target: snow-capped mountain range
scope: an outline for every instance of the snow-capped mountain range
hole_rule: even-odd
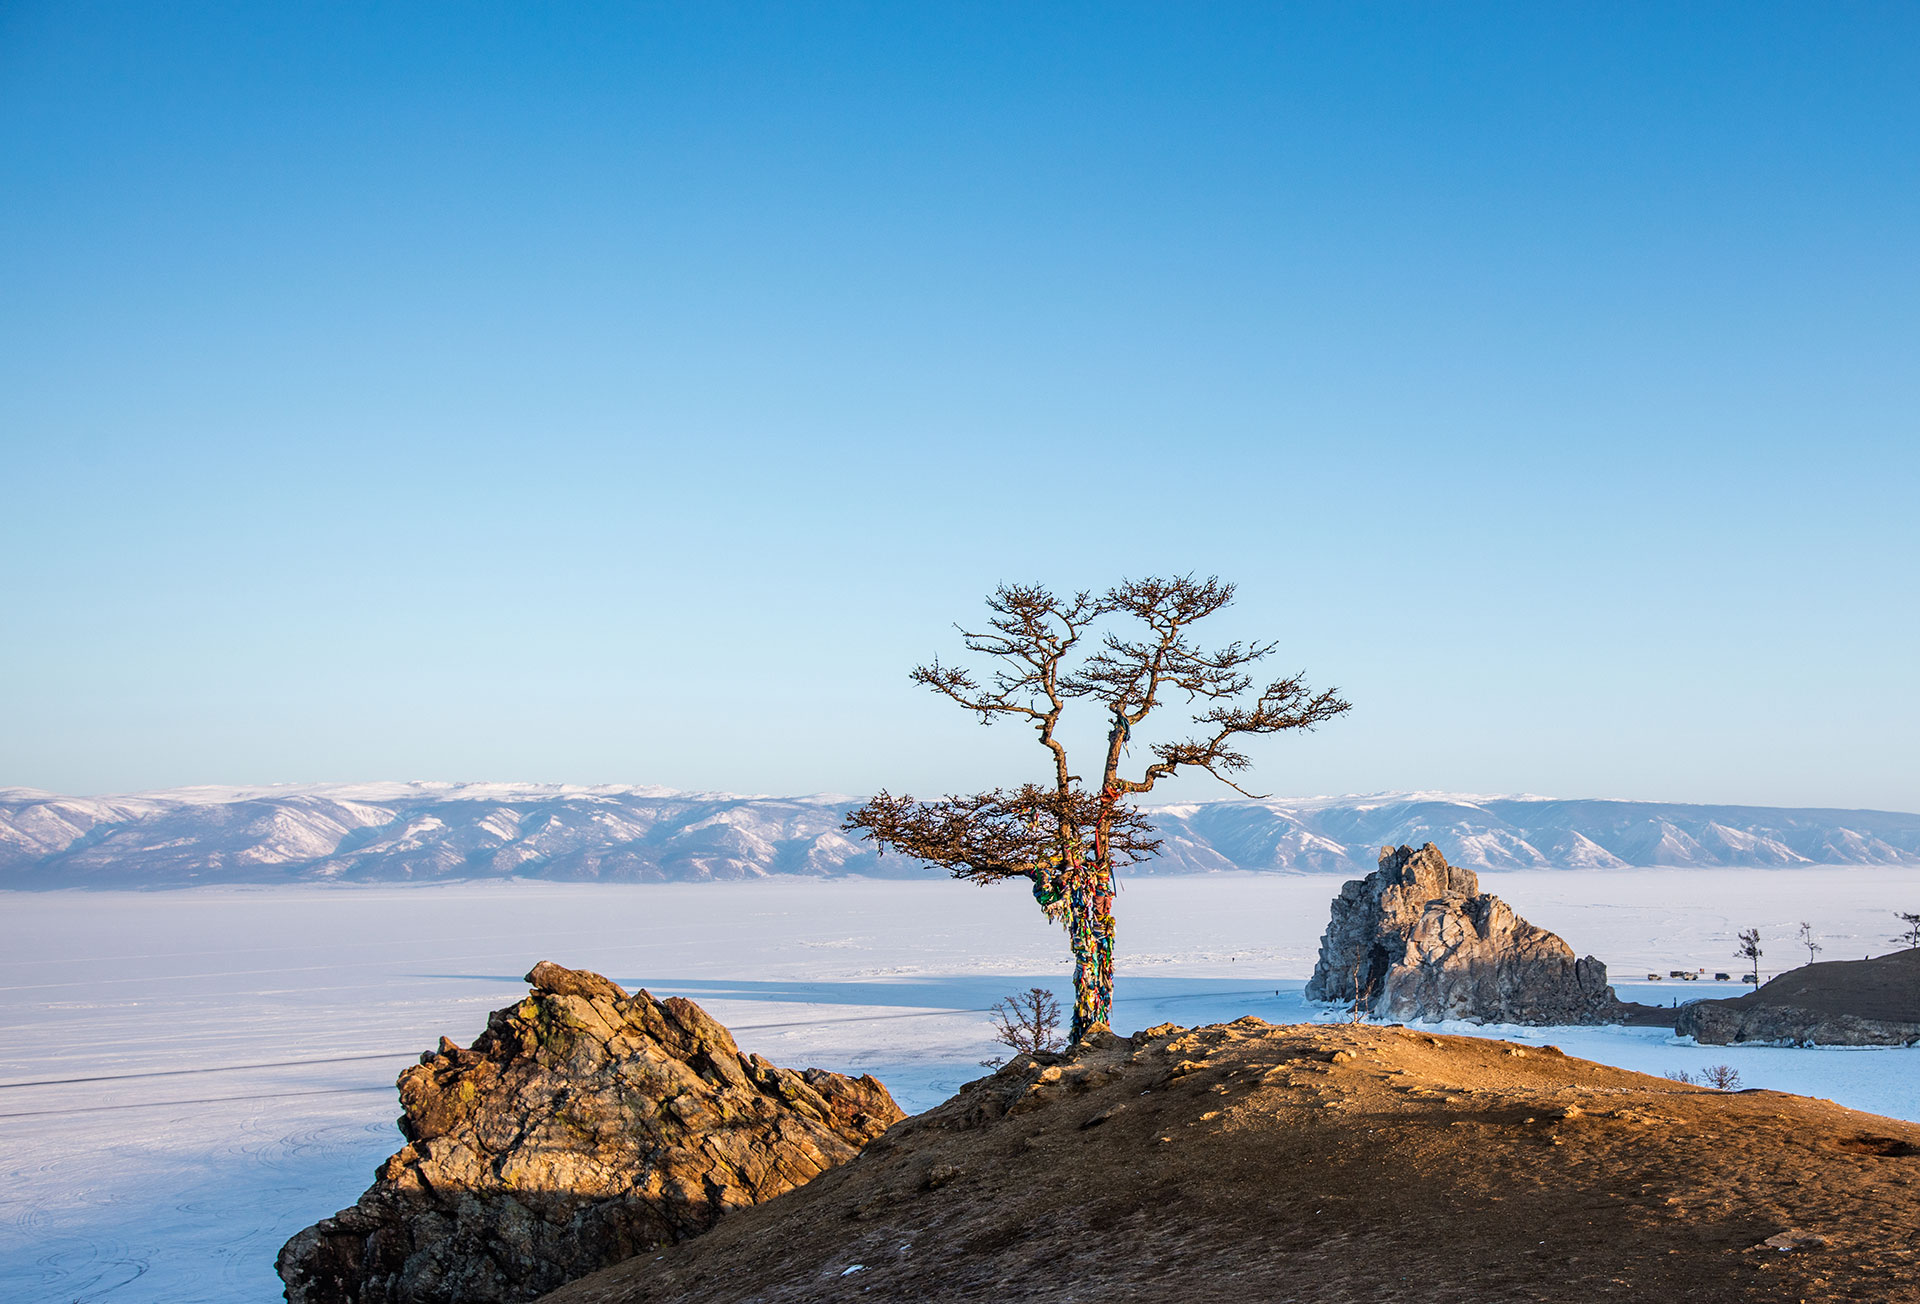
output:
[[[650,787],[475,783],[375,783],[184,789],[111,797],[64,797],[27,789],[0,789],[0,889],[155,887],[309,881],[386,882],[525,877],[553,880],[688,881],[787,876],[937,877],[938,871],[896,856],[881,857],[838,830],[855,799],[837,796],[779,797],[686,792]],[[1131,873],[1306,872],[1351,875],[1370,871],[1381,846],[1433,841],[1452,862],[1480,869],[1920,864],[1920,814],[1401,792],[1360,796],[1180,804],[1148,808],[1165,845],[1157,857]]]

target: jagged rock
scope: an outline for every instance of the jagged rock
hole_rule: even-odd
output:
[[[377,1170],[375,1183],[355,1205],[293,1236],[276,1261],[290,1304],[474,1304],[528,1300],[633,1254],[705,1232],[727,1211],[765,1201],[845,1162],[904,1115],[879,1081],[810,1069],[800,1074],[739,1051],[727,1030],[689,1000],[628,993],[602,976],[542,961],[527,977],[534,990],[516,1005],[491,1013],[486,1031],[466,1050],[446,1040],[398,1078],[405,1146]]]
[[[1911,949],[1872,959],[1814,963],[1780,974],[1758,990],[1734,999],[1695,1001],[1679,1009],[1675,1033],[1692,1036],[1700,1044],[1763,1043],[1785,1045],[1897,1046],[1920,1044],[1920,949]]]
[[[1524,1024],[1589,1024],[1618,1021],[1628,1009],[1611,994],[1604,964],[1590,956],[1579,960],[1563,939],[1520,918],[1501,899],[1481,892],[1473,871],[1450,865],[1432,843],[1418,850],[1382,848],[1378,869],[1364,879],[1349,880],[1332,904],[1332,913],[1306,994],[1311,999],[1363,1006],[1371,1014],[1401,1021],[1455,1019]]]

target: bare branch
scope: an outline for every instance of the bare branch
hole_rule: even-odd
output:
[[[1186,627],[1231,603],[1235,586],[1212,577],[1200,582],[1190,576],[1127,581],[1109,590],[1100,603],[1100,614],[1129,614],[1148,628],[1145,637],[1126,640],[1110,633],[1103,641],[1103,650],[1093,655],[1071,683],[1073,695],[1092,697],[1105,703],[1113,714],[1137,725],[1158,702],[1160,689],[1169,683],[1186,691],[1190,698],[1233,696],[1251,685],[1240,669],[1272,652],[1274,646],[1233,644],[1208,654],[1187,640]]]
[[[991,692],[983,691],[967,670],[943,665],[936,659],[931,665],[916,667],[910,672],[910,678],[943,694],[967,709],[979,713],[983,724],[991,722],[996,714],[1008,713],[1035,716],[1042,714],[1025,704],[1014,701],[1005,687]]]
[[[1100,814],[1100,798],[1080,790],[1065,792],[1027,785],[1013,791],[999,790],[926,802],[882,792],[848,815],[842,829],[861,832],[882,852],[895,851],[944,868],[957,878],[980,882],[1031,876],[1084,852]],[[1116,865],[1134,864],[1149,857],[1161,844],[1148,821],[1131,805],[1113,806],[1107,840]]]
[[[1351,704],[1339,697],[1337,688],[1314,693],[1306,687],[1303,672],[1270,684],[1252,705],[1219,705],[1195,716],[1195,723],[1216,726],[1211,736],[1155,745],[1152,750],[1157,759],[1138,782],[1121,781],[1116,785],[1123,791],[1137,793],[1149,791],[1159,779],[1173,774],[1183,765],[1203,769],[1245,796],[1260,799],[1227,776],[1249,769],[1252,760],[1235,746],[1236,739],[1296,730],[1312,731],[1320,724],[1351,709]]]
[[[1090,623],[1102,613],[1101,604],[1087,591],[1062,600],[1038,585],[1002,585],[987,600],[990,616],[987,631],[959,630],[967,650],[993,657],[999,664],[992,670],[990,687],[983,687],[968,671],[935,663],[914,669],[910,676],[977,714],[984,725],[1008,715],[1031,720],[1041,742],[1054,756],[1056,787],[1064,791],[1073,782],[1064,745],[1057,738],[1058,723],[1065,705],[1061,667]]]

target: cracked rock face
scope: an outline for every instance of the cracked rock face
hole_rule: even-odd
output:
[[[375,1183],[355,1205],[293,1236],[276,1261],[290,1304],[471,1304],[526,1300],[634,1254],[701,1234],[728,1211],[767,1200],[851,1159],[904,1114],[879,1082],[812,1069],[797,1073],[740,1052],[727,1030],[688,1000],[627,993],[599,975],[542,962],[527,977],[534,990],[517,1005],[491,1013],[486,1031],[466,1050],[446,1040],[398,1078],[406,1145],[378,1169]]]
[[[1348,881],[1334,902],[1316,968],[1305,992],[1309,999],[1361,1005],[1369,1014],[1400,1021],[1457,1019],[1543,1025],[1603,1023],[1619,1019],[1621,1007],[1608,986],[1605,966],[1594,957],[1578,958],[1561,938],[1520,918],[1499,898],[1480,892],[1474,872],[1448,864],[1433,843],[1419,848],[1383,848],[1378,869],[1366,878]]]

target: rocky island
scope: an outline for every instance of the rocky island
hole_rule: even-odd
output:
[[[1474,871],[1450,864],[1431,842],[1420,848],[1382,848],[1378,868],[1365,878],[1347,881],[1336,899],[1306,994],[1309,999],[1347,1004],[1367,1014],[1397,1021],[1467,1020],[1534,1025],[1600,1024],[1659,1014],[1650,1008],[1617,1001],[1608,983],[1606,966],[1592,956],[1577,959],[1571,947],[1554,933],[1528,923],[1497,897],[1481,892]]]

